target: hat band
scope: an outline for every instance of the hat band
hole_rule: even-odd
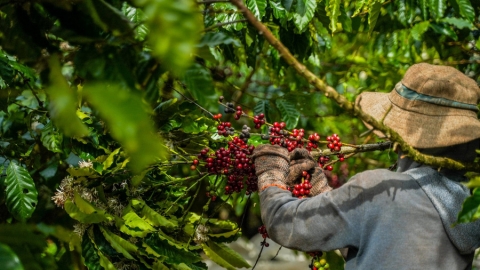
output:
[[[419,93],[409,88],[402,84],[402,87],[395,87],[397,93],[401,96],[409,100],[413,101],[418,100],[429,103],[444,106],[455,108],[472,110],[475,111],[480,111],[476,105],[464,103],[444,98],[431,96]]]

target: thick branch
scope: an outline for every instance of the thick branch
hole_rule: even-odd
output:
[[[398,142],[404,152],[416,161],[422,163],[438,167],[454,169],[459,170],[480,171],[480,164],[464,164],[451,159],[435,157],[422,154],[409,145],[395,132],[365,113],[342,95],[338,93],[335,89],[328,85],[309,70],[295,58],[283,44],[274,36],[270,30],[253,15],[243,3],[242,0],[230,0],[232,4],[236,6],[249,22],[253,26],[257,29],[274,48],[279,52],[283,59],[319,91],[335,101],[348,112],[359,117],[364,121],[371,125],[376,129],[384,132],[391,141]]]
[[[384,150],[388,149],[392,147],[392,143],[390,142],[380,142],[382,143],[368,144],[352,146],[343,146],[341,147],[341,151],[334,152],[328,149],[316,149],[311,151],[312,156],[316,159],[321,156],[326,156],[339,154],[343,154],[345,155],[358,153],[362,152],[366,152],[380,150]]]

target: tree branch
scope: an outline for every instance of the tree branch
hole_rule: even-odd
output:
[[[229,21],[229,22],[218,23],[204,29],[203,31],[206,32],[216,28],[219,27],[226,25],[240,23],[248,21],[244,19],[240,19],[242,20]]]
[[[406,143],[397,133],[376,120],[372,117],[364,112],[353,103],[347,100],[346,97],[338,93],[335,89],[328,85],[309,70],[294,57],[289,51],[273,34],[264,24],[260,22],[244,4],[241,0],[230,0],[245,17],[251,25],[257,29],[274,48],[278,51],[282,58],[319,91],[325,94],[328,98],[332,99],[348,112],[359,117],[364,121],[371,125],[376,129],[381,131],[392,141],[397,142],[405,153],[414,160],[418,162],[436,167],[446,168],[460,170],[476,171],[480,172],[480,163],[475,163],[465,164],[448,158],[436,157],[422,154]]]

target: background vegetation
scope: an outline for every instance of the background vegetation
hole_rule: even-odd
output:
[[[225,146],[231,138],[216,135],[218,122],[211,115],[222,113],[222,121],[230,121],[236,130],[252,122],[247,116],[235,121],[217,101],[221,95],[226,102],[232,102],[250,116],[264,113],[268,122],[285,121],[288,129],[303,128],[307,135],[317,131],[323,138],[337,132],[345,143],[360,144],[377,142],[375,135],[366,134],[361,120],[304,77],[292,61],[266,40],[264,32],[247,20],[240,1],[144,0],[80,0],[64,1],[42,0],[0,0],[0,169],[0,261],[3,269],[123,269],[206,269],[201,253],[228,269],[249,267],[249,263],[225,245],[241,236],[253,236],[260,224],[257,194],[245,195],[245,191],[231,195],[224,195],[225,177],[209,173],[202,164],[191,168],[194,158],[206,147],[215,150]],[[349,1],[329,0],[246,0],[245,4],[254,16],[321,82],[351,102],[363,91],[389,92],[411,64],[422,62],[454,66],[478,82],[480,71],[480,0],[458,0]],[[366,169],[389,167],[397,157],[388,151],[357,154],[339,165],[328,175],[332,185],[340,185],[353,174]],[[475,189],[462,212],[461,221],[467,222],[479,218],[480,191]],[[253,131],[249,144],[267,143],[258,135],[267,129]],[[477,188],[480,178],[471,172],[470,188]]]

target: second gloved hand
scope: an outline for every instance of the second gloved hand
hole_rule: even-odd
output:
[[[252,158],[254,160],[255,166],[256,174],[258,178],[258,191],[261,192],[265,189],[272,186],[276,186],[286,190],[287,188],[285,181],[289,171],[289,163],[288,150],[277,145],[260,145],[256,147],[253,153]]]
[[[297,148],[290,153],[290,168],[289,173],[286,180],[286,184],[289,186],[296,184],[301,177],[303,171],[311,172],[311,177],[310,182],[312,186],[310,192],[309,197],[315,196],[321,193],[332,190],[328,183],[327,179],[323,171],[307,150],[302,148]]]

